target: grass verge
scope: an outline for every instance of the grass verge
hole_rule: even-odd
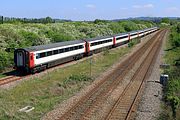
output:
[[[166,52],[164,59],[164,61],[168,64],[170,64],[170,68],[163,71],[164,73],[169,75],[169,80],[167,84],[164,88],[164,99],[165,103],[162,105],[163,111],[161,114],[159,119],[162,120],[173,120],[175,119],[180,120],[180,63],[180,55],[179,57],[180,49],[180,35],[177,31],[176,26],[175,26],[171,28],[171,33],[169,39],[166,44],[166,48],[165,52]]]

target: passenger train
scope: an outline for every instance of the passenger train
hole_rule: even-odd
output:
[[[46,69],[66,62],[83,58],[84,56],[88,56],[101,51],[105,48],[110,48],[119,46],[127,43],[131,40],[135,38],[144,36],[153,32],[157,31],[159,29],[156,27],[152,27],[154,28],[150,28],[143,30],[133,31],[128,33],[124,33],[118,34],[111,36],[97,38],[93,38],[85,40],[78,40],[62,42],[49,44],[47,45],[34,46],[27,48],[16,49],[14,52],[14,58],[15,68],[17,71],[29,73],[35,73]]]

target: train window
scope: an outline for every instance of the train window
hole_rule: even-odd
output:
[[[69,48],[65,48],[65,52],[68,52],[70,49]]]
[[[54,55],[58,54],[58,50],[54,50],[53,53]]]
[[[40,54],[38,52],[36,55],[36,59],[39,59],[40,58]]]
[[[75,50],[79,49],[79,46],[75,46]]]
[[[44,52],[42,53],[40,53],[40,58],[46,57],[46,53]]]
[[[48,51],[47,54],[47,56],[51,56],[52,55],[52,51]]]
[[[73,51],[75,48],[74,47],[70,47],[69,50],[69,51]]]
[[[79,48],[81,49],[84,48],[83,44],[82,46],[81,44]]]
[[[63,53],[65,50],[66,49],[59,49],[59,53]]]

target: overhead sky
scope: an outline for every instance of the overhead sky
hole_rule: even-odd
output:
[[[0,15],[6,16],[8,17],[35,18],[39,18],[49,16],[53,18],[65,19],[78,20],[84,20],[105,19],[116,19],[134,17],[143,17],[141,16],[150,17],[180,17],[180,0],[1,0],[0,3]]]

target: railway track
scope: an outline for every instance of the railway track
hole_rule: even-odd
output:
[[[143,62],[140,67],[136,72],[136,73],[131,81],[126,87],[123,93],[124,94],[121,94],[119,98],[116,102],[111,110],[108,114],[106,118],[106,120],[125,120],[130,119],[130,117],[137,99],[138,99],[138,93],[139,95],[144,82],[148,76],[148,70],[151,66],[153,62],[154,58],[158,57],[157,56],[157,54],[160,49],[160,45],[162,44],[163,36],[165,32],[162,33],[160,38],[156,43],[155,45],[151,50],[146,58]]]
[[[87,94],[72,107],[65,113],[62,116],[58,117],[61,120],[73,120],[90,119],[93,114],[95,114],[96,109],[107,100],[108,96],[109,95],[113,92],[122,81],[123,79],[127,74],[133,67],[137,62],[143,55],[147,50],[154,51],[155,51],[157,47],[155,47],[157,43],[159,44],[158,42],[164,33],[164,31],[159,31],[155,36],[150,39],[147,43],[138,50],[125,61],[116,68],[110,75],[106,76],[104,80],[103,80],[92,90]],[[147,72],[144,68],[143,62],[140,66],[136,73],[136,76],[140,76],[138,75],[141,74],[140,77],[136,77],[134,76],[133,78],[127,86],[124,91],[122,95],[128,94],[126,91],[131,88],[133,88],[135,90],[139,88],[138,85],[142,83],[141,80],[136,80],[134,79],[145,78],[141,75],[143,75]],[[106,119],[110,119],[115,117],[116,118],[117,117],[115,113],[116,113],[116,106],[119,106],[119,102],[118,101],[122,101],[122,96],[120,96],[119,100],[112,106],[112,108],[108,114],[107,113]],[[124,98],[125,101],[129,101],[129,99],[128,98]],[[148,56],[152,54],[150,51],[149,54]],[[133,81],[138,81],[137,83]],[[137,86],[138,87],[133,87],[133,86]],[[147,64],[145,64],[146,66],[147,68]],[[129,93],[130,95],[128,96],[131,96],[131,94]],[[145,58],[148,59],[149,57]],[[143,68],[143,70],[140,69]]]
[[[7,77],[0,78],[0,86],[8,84],[12,82],[13,82],[24,79],[25,78],[29,79],[30,77],[37,76],[42,74],[43,76],[43,73],[50,72],[54,70],[62,67],[69,64],[74,64],[72,63],[76,61],[68,61],[70,62],[66,62],[66,63],[55,66],[56,67],[46,69],[46,70],[39,73],[31,74],[23,76],[21,76],[21,74],[16,75],[16,74],[9,76],[5,76]]]
[[[7,84],[12,82],[17,81],[22,79],[22,77],[14,76],[6,76],[8,77],[1,78],[0,81],[0,86]]]

